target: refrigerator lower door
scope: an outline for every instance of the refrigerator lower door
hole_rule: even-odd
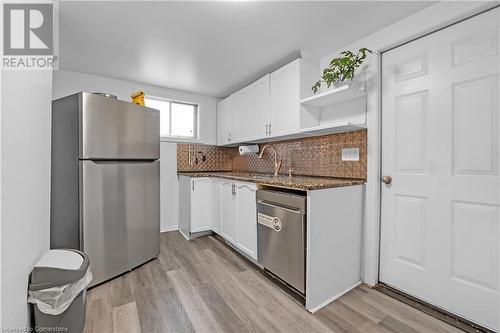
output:
[[[159,255],[160,211],[160,177],[159,161],[94,161],[86,160],[80,162],[80,215],[80,243],[83,251],[90,256],[90,266],[94,277],[91,286],[102,282],[127,271]]]

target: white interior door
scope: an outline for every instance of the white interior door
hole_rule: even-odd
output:
[[[382,57],[382,175],[392,176],[392,184],[382,184],[381,246],[380,281],[395,288],[491,329],[499,330],[499,210],[500,198],[499,165],[499,34],[500,12],[497,8],[384,53]]]

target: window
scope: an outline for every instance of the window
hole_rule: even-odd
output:
[[[164,100],[150,97],[146,97],[145,102],[146,106],[156,109],[160,111],[160,137],[176,137],[197,138],[197,117],[198,105],[194,104]]]

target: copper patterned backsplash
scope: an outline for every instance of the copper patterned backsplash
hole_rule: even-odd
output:
[[[282,161],[281,174],[288,174],[290,164],[293,166],[293,175],[317,176],[366,179],[367,171],[367,130],[352,132],[340,133],[323,136],[272,142],[277,148],[279,157]],[[177,165],[178,171],[241,171],[261,173],[274,173],[274,157],[272,151],[266,150],[262,159],[258,159],[255,155],[240,156],[237,147],[231,148],[225,148],[213,146],[201,145],[177,144]],[[341,161],[342,148],[359,148],[360,161]],[[191,166],[188,157],[188,150],[190,146],[196,155],[192,155]],[[200,160],[204,153],[207,161]],[[198,164],[194,163],[197,156]],[[265,144],[259,144],[261,148]]]
[[[237,148],[228,148],[209,145],[193,144],[177,144],[177,171],[232,171],[232,160],[237,152]],[[203,156],[205,156],[206,160],[202,160]],[[191,156],[191,164],[189,159]],[[191,148],[191,154],[189,151]]]

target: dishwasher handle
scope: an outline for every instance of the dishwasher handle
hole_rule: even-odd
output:
[[[257,203],[260,204],[270,207],[279,209],[284,210],[289,212],[303,215],[303,214],[300,208],[286,207],[272,203],[262,200],[257,200]]]

